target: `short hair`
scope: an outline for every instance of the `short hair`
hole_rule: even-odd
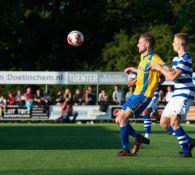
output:
[[[144,32],[146,33],[141,34],[140,38],[145,38],[145,40],[149,43],[151,48],[153,48],[155,43],[155,39],[153,35],[150,33],[148,32]]]
[[[189,41],[189,39],[188,34],[184,33],[177,33],[176,32],[175,37],[181,39],[183,43],[184,46],[188,46],[187,45]]]

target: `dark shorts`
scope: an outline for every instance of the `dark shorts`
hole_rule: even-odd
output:
[[[128,108],[130,108],[131,111],[136,115],[138,115],[142,113],[149,104],[151,100],[152,99],[141,94],[137,95],[133,95],[135,94],[131,95],[129,99],[122,105],[122,109],[124,110]]]

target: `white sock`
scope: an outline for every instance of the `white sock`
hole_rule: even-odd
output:
[[[150,134],[149,133],[145,133],[145,137],[148,139],[150,139]]]

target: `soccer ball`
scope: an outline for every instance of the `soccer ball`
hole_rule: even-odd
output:
[[[67,42],[72,46],[77,47],[81,45],[84,41],[84,37],[82,33],[78,31],[72,31],[68,34],[67,38]]]

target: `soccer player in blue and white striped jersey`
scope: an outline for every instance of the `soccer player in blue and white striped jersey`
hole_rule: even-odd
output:
[[[150,139],[150,135],[151,131],[152,123],[151,117],[150,117],[153,112],[154,112],[158,109],[159,93],[159,87],[157,87],[154,93],[154,96],[149,104],[143,112],[142,114],[144,121],[144,131],[145,135],[144,136],[148,139]]]
[[[151,68],[159,71],[167,78],[175,82],[174,88],[174,92],[173,96],[166,106],[162,114],[160,123],[162,127],[167,129],[170,134],[174,133],[177,138],[179,144],[183,151],[179,153],[180,157],[192,157],[191,150],[195,145],[195,141],[188,136],[180,124],[182,118],[185,118],[189,109],[193,102],[195,91],[194,93],[194,88],[192,80],[192,72],[193,74],[192,65],[192,60],[190,56],[187,52],[188,36],[186,33],[178,33],[174,35],[173,45],[172,43],[173,48],[179,55],[173,59],[172,71],[168,71],[158,64],[152,64]]]

